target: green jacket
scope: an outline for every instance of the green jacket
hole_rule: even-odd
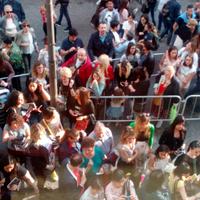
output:
[[[149,127],[150,131],[150,137],[148,143],[149,147],[152,148],[154,141],[155,128],[153,124],[150,123]],[[134,121],[130,123],[129,126],[133,128],[135,127],[135,122]]]

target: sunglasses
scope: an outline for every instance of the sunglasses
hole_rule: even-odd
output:
[[[30,25],[23,25],[23,27],[30,27]]]
[[[12,13],[13,13],[13,11],[6,11],[6,13],[9,13],[7,14]]]

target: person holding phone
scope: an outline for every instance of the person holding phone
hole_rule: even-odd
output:
[[[12,157],[7,155],[3,155],[0,159],[0,171],[2,174],[5,180],[4,184],[1,187],[1,199],[10,200],[11,200],[11,192],[17,190],[17,189],[19,185],[22,180],[26,182],[29,186],[31,186],[36,194],[40,193],[39,192],[37,185],[35,181],[27,169],[15,162],[15,161]]]

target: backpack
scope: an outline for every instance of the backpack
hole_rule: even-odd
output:
[[[10,54],[10,61],[12,65],[14,70],[20,69],[24,69],[24,65],[21,52],[19,47],[13,42]]]
[[[163,16],[164,17],[165,17],[169,16],[170,10],[168,2],[164,4],[161,12]]]

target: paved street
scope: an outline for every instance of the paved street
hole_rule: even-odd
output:
[[[95,11],[96,7],[95,0],[71,0],[69,8],[69,12],[72,22],[73,27],[78,29],[79,35],[83,40],[86,47],[87,46],[87,42],[91,33],[94,31],[90,24],[90,20]],[[46,0],[20,0],[22,3],[28,20],[35,30],[39,45],[40,48],[43,47],[43,43],[42,39],[44,38],[44,34],[42,28],[41,18],[39,12],[39,6]],[[188,131],[187,138],[187,144],[192,140],[196,139],[200,139],[199,124],[199,120],[194,122],[187,122],[187,127]],[[57,46],[59,46],[64,38],[68,35],[64,32],[64,28],[66,28],[66,22],[64,17],[62,22],[62,26],[57,28]],[[60,200],[58,194],[53,192],[49,192],[45,194],[44,199],[53,200]],[[179,0],[184,10],[187,4],[195,2],[194,0]],[[119,133],[119,128],[112,127],[113,132],[114,136],[118,139]],[[158,51],[159,52],[164,52],[167,47],[163,41]],[[135,0],[132,6],[134,8],[138,7],[140,11],[140,6]],[[156,134],[156,141],[159,136],[161,131],[160,129]],[[16,196],[15,200],[21,200],[22,197]],[[59,12],[59,5],[56,9],[57,16]],[[0,152],[3,147],[0,143]],[[137,16],[139,19],[140,13],[139,11]]]

